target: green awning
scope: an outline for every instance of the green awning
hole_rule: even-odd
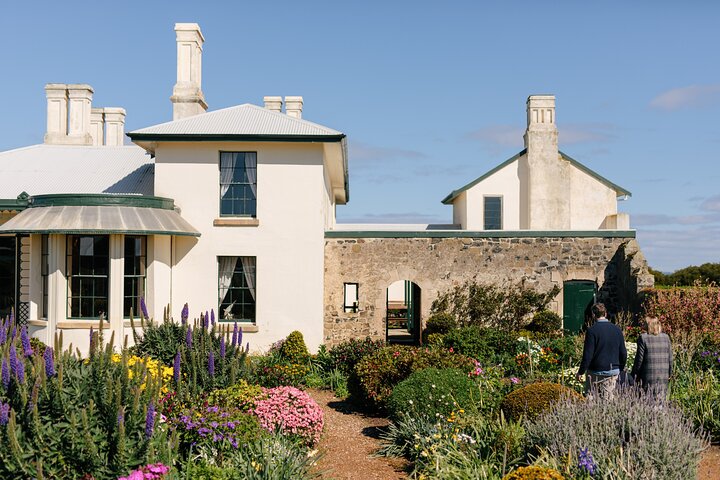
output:
[[[8,221],[0,226],[0,233],[45,234],[125,234],[190,236],[199,237],[200,233],[173,209],[115,205],[66,205],[64,206],[35,206],[24,210]]]

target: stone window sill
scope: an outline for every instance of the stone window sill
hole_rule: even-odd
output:
[[[213,226],[218,227],[255,227],[259,226],[259,220],[256,218],[218,218],[213,220]]]

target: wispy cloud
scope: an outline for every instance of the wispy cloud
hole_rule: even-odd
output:
[[[359,142],[351,142],[348,148],[351,161],[367,162],[380,161],[390,159],[420,159],[427,158],[427,155],[418,151],[407,149],[380,146]]]
[[[464,139],[480,141],[498,146],[510,147],[513,146],[521,146],[524,129],[518,126],[504,125],[496,125],[481,128],[464,134]]]
[[[691,265],[698,265],[709,262],[717,262],[720,257],[720,242],[712,240],[720,237],[720,227],[704,227],[702,228],[687,228],[675,230],[666,229],[660,230],[639,230],[637,234],[638,240],[646,258],[651,266],[662,271],[673,271]]]
[[[720,212],[720,195],[716,195],[704,199],[700,205],[700,208],[703,210],[713,212]]]
[[[631,222],[633,226],[646,226],[669,225],[706,225],[720,223],[720,213],[712,213],[708,214],[686,215],[646,214],[637,214],[631,215]]]
[[[341,223],[373,223],[382,224],[387,223],[391,224],[396,223],[406,224],[407,223],[414,224],[447,223],[449,219],[433,215],[416,212],[401,212],[399,213],[389,213],[367,214],[355,217],[343,218]]]
[[[650,101],[650,107],[658,109],[672,111],[687,108],[694,108],[707,106],[711,104],[720,102],[720,82],[714,84],[694,85],[672,89],[662,93],[657,96]]]

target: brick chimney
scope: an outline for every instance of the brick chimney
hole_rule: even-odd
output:
[[[531,95],[527,101],[527,129],[524,135],[524,140],[527,151],[521,169],[526,172],[526,180],[521,182],[525,188],[523,206],[526,210],[526,215],[521,215],[521,228],[537,230],[564,230],[570,228],[569,173],[566,163],[560,160],[558,146],[558,134],[555,115],[555,97],[551,95]]]
[[[173,89],[171,100],[173,104],[173,120],[176,120],[204,113],[208,108],[201,88],[202,60],[202,49],[204,38],[197,23],[175,23],[177,50],[177,81]]]

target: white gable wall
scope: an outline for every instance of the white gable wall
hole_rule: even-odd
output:
[[[273,342],[294,330],[302,331],[309,348],[314,349],[323,341],[323,291],[324,233],[327,221],[328,198],[323,166],[322,145],[305,143],[167,143],[159,144],[156,150],[155,195],[174,198],[184,218],[202,233],[200,239],[174,238],[171,303],[173,316],[177,319],[185,302],[189,302],[191,317],[197,317],[200,311],[218,308],[218,256],[257,256],[256,293],[256,317],[257,333],[245,334],[253,349],[265,349]],[[219,151],[257,151],[257,226],[214,227],[212,222],[219,217]],[[152,305],[155,313],[162,310],[163,305]]]
[[[570,192],[571,228],[578,230],[591,230],[605,228],[605,220],[608,215],[613,215],[617,213],[617,194],[614,190],[578,168],[571,167],[571,187]]]
[[[516,160],[475,185],[464,192],[464,202],[458,203],[459,197],[455,200],[454,209],[460,207],[465,203],[466,221],[462,228],[466,230],[484,230],[484,196],[502,196],[502,202],[503,230],[518,230],[520,226],[520,180],[518,170],[518,161]]]

